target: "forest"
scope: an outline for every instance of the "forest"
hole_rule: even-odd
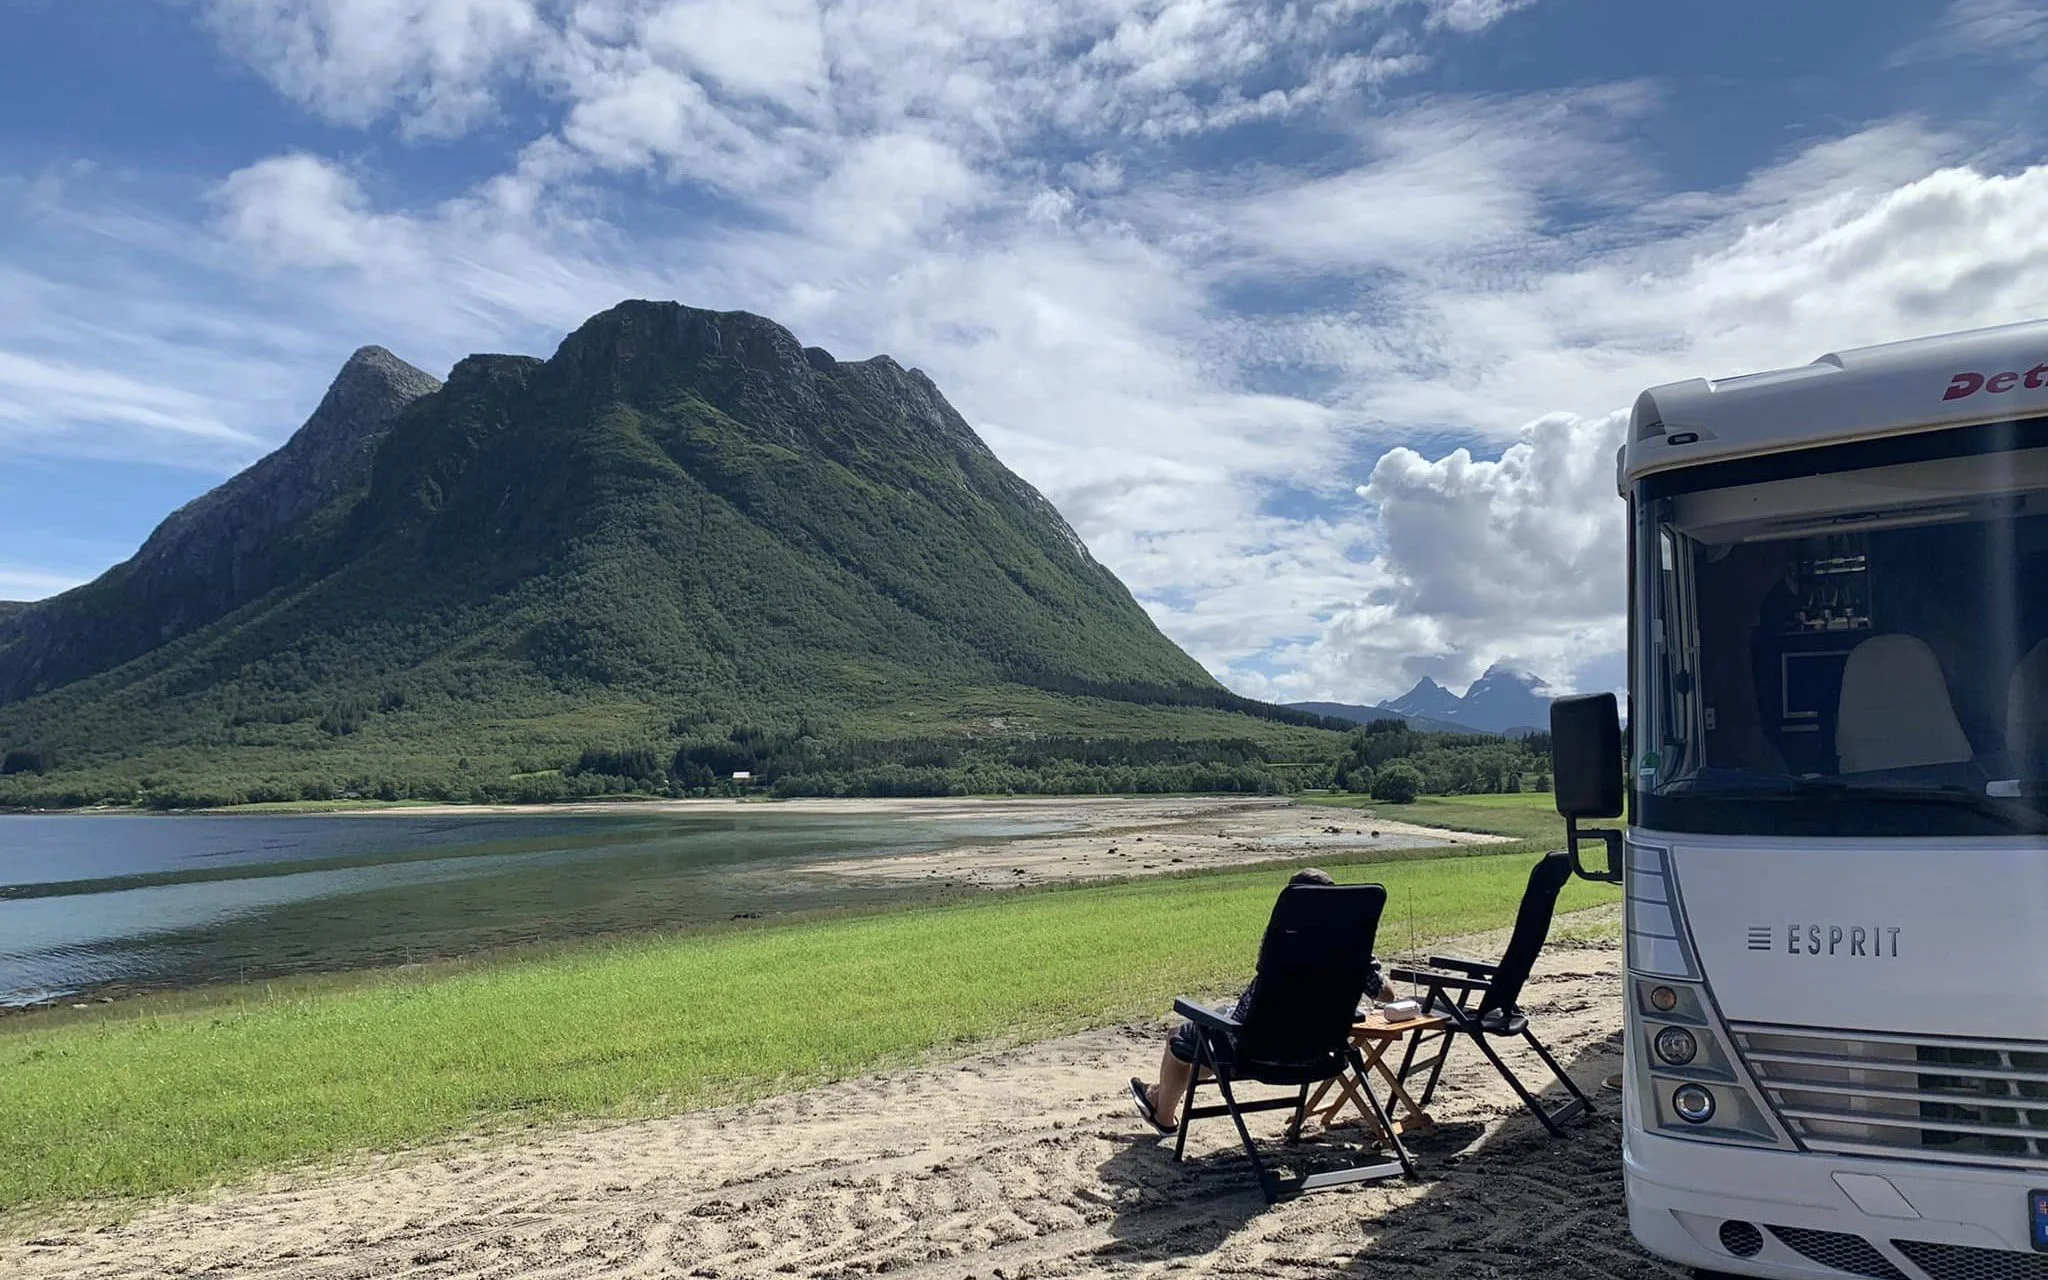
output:
[[[1199,737],[1056,733],[915,734],[898,737],[845,736],[801,720],[782,725],[724,724],[693,714],[677,718],[664,733],[554,747],[555,757],[421,760],[397,769],[376,758],[320,757],[343,766],[328,777],[312,776],[302,767],[247,776],[179,770],[132,780],[125,771],[67,771],[44,778],[45,760],[32,750],[12,749],[0,761],[0,805],[22,808],[108,804],[159,809],[205,808],[294,801],[399,800],[488,803],[565,801],[610,796],[752,796],[793,797],[1215,793],[1281,794],[1336,789],[1399,804],[1423,794],[1478,794],[1550,789],[1548,734],[1518,739],[1412,731],[1397,719],[1377,722],[1341,735],[1322,728],[1285,737]],[[322,732],[344,738],[381,711],[375,700],[331,709]]]

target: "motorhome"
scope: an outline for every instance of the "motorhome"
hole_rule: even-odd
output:
[[[1554,709],[1557,795],[1585,874],[1623,880],[1626,912],[1624,1174],[1631,1231],[1655,1255],[1710,1272],[1771,1277],[1874,1277],[1883,1280],[2048,1280],[2048,321],[1842,351],[1791,369],[1654,387],[1636,401],[1618,461],[1628,516],[1629,646],[1626,746],[1613,694],[1559,700]],[[1582,828],[1599,818],[1625,818],[1621,831]]]

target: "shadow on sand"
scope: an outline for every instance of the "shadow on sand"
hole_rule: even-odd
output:
[[[1169,1261],[1231,1251],[1243,1236],[1286,1237],[1293,1223],[1318,1234],[1337,1226],[1341,1252],[1320,1259],[1248,1258],[1243,1261],[1271,1274],[1519,1278],[1564,1277],[1611,1280],[1686,1276],[1639,1250],[1628,1233],[1620,1182],[1620,1096],[1598,1087],[1621,1063],[1618,1031],[1559,1060],[1594,1101],[1594,1113],[1554,1139],[1502,1089],[1474,1107],[1458,1097],[1458,1088],[1499,1084],[1473,1048],[1460,1044],[1433,1106],[1441,1121],[1436,1135],[1410,1140],[1417,1176],[1312,1193],[1268,1207],[1227,1117],[1201,1121],[1190,1131],[1186,1161],[1174,1162],[1171,1139],[1137,1135],[1099,1169],[1105,1185],[1117,1190],[1118,1215],[1109,1229],[1117,1244],[1102,1252],[1103,1261]],[[1288,1112],[1276,1110],[1248,1118],[1262,1153],[1288,1172],[1309,1172],[1354,1163],[1364,1155],[1358,1130],[1345,1126],[1288,1144],[1282,1134]],[[1526,1051],[1509,1059],[1531,1085],[1543,1072]],[[1543,1096],[1554,1103],[1563,1092],[1553,1083]]]

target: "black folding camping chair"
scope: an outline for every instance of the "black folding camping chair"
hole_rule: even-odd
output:
[[[1591,1112],[1591,1103],[1535,1035],[1528,1016],[1518,1005],[1522,989],[1547,938],[1559,891],[1573,872],[1570,853],[1558,850],[1545,855],[1531,872],[1508,946],[1498,966],[1438,955],[1429,958],[1427,970],[1393,968],[1390,977],[1425,988],[1425,1011],[1449,1019],[1444,1031],[1419,1036],[1410,1042],[1398,1076],[1404,1083],[1415,1073],[1429,1071],[1418,1105],[1427,1108],[1438,1084],[1452,1044],[1458,1036],[1469,1037],[1530,1110],[1553,1135],[1563,1136],[1562,1123]],[[1567,1100],[1549,1109],[1524,1084],[1490,1042],[1498,1037],[1524,1040],[1566,1090]],[[1417,1062],[1418,1052],[1428,1045],[1436,1046],[1435,1056]]]
[[[1262,941],[1251,995],[1238,1019],[1182,998],[1174,1008],[1197,1028],[1198,1055],[1189,1079],[1175,1145],[1175,1160],[1183,1157],[1188,1127],[1194,1120],[1228,1114],[1234,1123],[1269,1204],[1285,1195],[1414,1172],[1409,1156],[1372,1087],[1350,1033],[1368,979],[1376,930],[1387,897],[1383,886],[1288,885],[1279,895]],[[1394,1160],[1374,1159],[1346,1167],[1283,1180],[1266,1166],[1246,1125],[1244,1113],[1292,1107],[1297,1128],[1303,1118],[1311,1087],[1350,1072],[1393,1151]],[[1247,1082],[1295,1089],[1293,1096],[1240,1101],[1236,1087]],[[1196,1090],[1211,1083],[1221,1092],[1222,1104],[1195,1107]]]

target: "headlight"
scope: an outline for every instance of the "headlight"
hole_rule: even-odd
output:
[[[1672,1105],[1675,1112],[1688,1123],[1701,1124],[1711,1119],[1715,1109],[1713,1097],[1704,1087],[1688,1084],[1678,1088],[1672,1095]]]
[[[1653,1045],[1657,1057],[1666,1063],[1681,1067],[1691,1062],[1697,1054],[1697,1042],[1689,1031],[1679,1027],[1665,1027],[1656,1034]]]
[[[1666,986],[1656,986],[1649,993],[1649,1001],[1653,1008],[1660,1012],[1671,1012],[1678,1004],[1678,996],[1673,988]]]

